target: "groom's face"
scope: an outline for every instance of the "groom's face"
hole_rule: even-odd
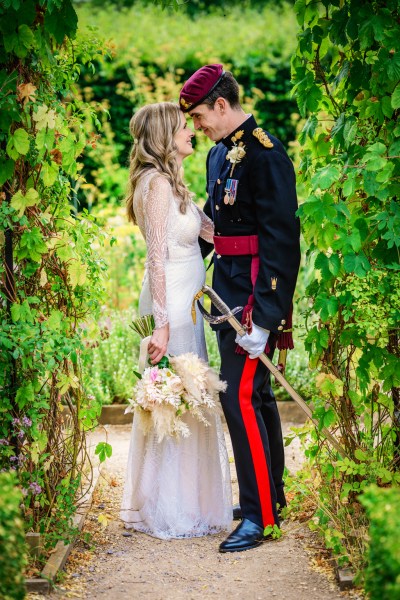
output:
[[[219,111],[216,103],[212,109],[207,104],[201,104],[188,113],[193,118],[194,129],[197,131],[202,131],[210,139],[214,141],[218,141],[225,136],[225,129],[223,119],[221,116],[221,111]]]

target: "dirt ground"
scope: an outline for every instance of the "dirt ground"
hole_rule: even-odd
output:
[[[122,600],[145,598],[152,600],[195,600],[222,599],[261,600],[272,598],[287,600],[337,600],[349,597],[349,593],[340,592],[336,584],[329,563],[324,559],[320,541],[303,524],[287,521],[282,524],[283,535],[280,540],[267,542],[255,549],[241,553],[223,554],[218,553],[218,546],[225,534],[182,540],[162,541],[143,534],[125,531],[119,519],[119,513],[131,426],[106,426],[92,436],[92,445],[107,437],[113,448],[113,457],[107,461],[81,536],[69,558],[63,577],[48,599],[68,598]],[[298,469],[303,459],[299,446],[295,441],[287,449],[287,465],[291,474]],[[237,501],[237,483],[233,460],[231,460],[234,500]],[[291,423],[284,423],[284,434],[289,433]],[[228,452],[232,456],[229,437],[226,433]],[[356,592],[350,592],[351,598],[359,598]],[[39,598],[31,593],[29,599]]]

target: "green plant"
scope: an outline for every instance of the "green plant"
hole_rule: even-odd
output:
[[[20,505],[23,501],[21,491],[17,488],[18,481],[15,473],[3,472],[0,475],[0,546],[1,550],[0,555],[0,597],[4,600],[22,600],[25,596],[25,584],[23,574],[26,563],[26,553],[24,529],[23,523],[20,512]]]
[[[312,464],[320,473],[316,525],[342,561],[351,560],[355,569],[362,569],[364,563],[363,548],[348,531],[365,527],[365,516],[356,496],[372,482],[384,485],[400,483],[399,362],[399,254],[400,240],[398,203],[400,168],[400,127],[398,123],[400,104],[400,39],[391,24],[400,18],[398,2],[353,0],[311,2],[298,0],[295,7],[300,27],[298,47],[292,63],[295,95],[302,115],[306,120],[300,138],[302,146],[300,172],[308,197],[299,210],[308,249],[307,258],[316,271],[305,293],[310,306],[306,311],[307,331],[305,342],[312,366],[319,370],[314,397],[314,416],[321,427],[333,427],[347,455],[340,459],[321,437],[320,431],[312,432],[307,454]]]
[[[114,402],[124,402],[131,397],[133,386],[136,380],[134,372],[137,366],[140,338],[129,328],[133,315],[133,311],[110,311],[104,312],[100,320],[101,338],[91,346],[84,355],[83,368],[83,376],[86,388],[96,404],[110,404]]]
[[[365,588],[371,600],[392,600],[400,597],[400,547],[399,543],[400,533],[400,522],[399,518],[400,508],[400,488],[380,488],[371,485],[362,495],[360,500],[365,508],[370,521],[369,534],[368,564],[365,573]]]
[[[70,0],[13,1],[7,0],[0,4],[0,166],[0,222],[2,230],[0,237],[0,276],[4,283],[0,292],[0,468],[15,470],[23,495],[25,528],[44,534],[47,548],[58,537],[67,539],[73,513],[79,500],[85,480],[83,465],[86,459],[85,432],[94,426],[100,408],[87,393],[81,378],[81,357],[91,333],[96,331],[96,315],[101,297],[104,263],[93,249],[94,244],[102,244],[103,234],[87,212],[75,216],[70,209],[81,166],[79,158],[92,137],[90,128],[99,123],[93,110],[73,94],[82,65],[91,66],[93,60],[105,51],[90,33],[76,40],[77,18]]]

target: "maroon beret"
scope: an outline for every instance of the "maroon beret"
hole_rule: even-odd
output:
[[[183,112],[187,112],[200,104],[208,97],[225,75],[222,64],[210,64],[202,67],[195,72],[185,83],[180,93],[180,97],[179,101],[180,107]]]

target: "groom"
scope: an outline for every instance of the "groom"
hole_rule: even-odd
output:
[[[203,210],[213,219],[215,226],[213,288],[229,307],[244,306],[242,320],[250,329],[241,339],[227,323],[215,327],[221,356],[221,376],[228,384],[226,392],[220,397],[232,441],[239,486],[241,523],[220,546],[220,552],[234,552],[254,548],[264,541],[264,527],[279,525],[279,512],[286,504],[283,486],[284,452],[280,420],[267,369],[258,358],[264,350],[272,357],[276,344],[281,350],[292,346],[291,331],[291,306],[300,261],[299,222],[295,215],[297,208],[294,168],[280,141],[259,127],[253,116],[244,112],[239,101],[239,87],[234,77],[219,64],[205,65],[194,73],[183,86],[180,95],[180,108],[193,118],[194,126],[216,143],[207,156],[207,201]],[[203,247],[204,256],[212,249]]]

